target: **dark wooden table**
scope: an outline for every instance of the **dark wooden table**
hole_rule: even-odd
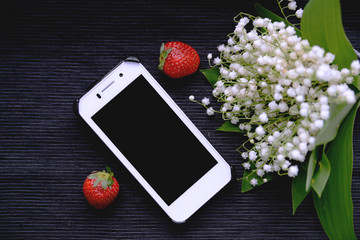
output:
[[[199,52],[201,59],[200,68],[208,68],[206,56],[210,53],[217,54],[216,46],[227,41],[226,35],[234,30],[233,17],[242,11],[254,14],[254,0],[196,1],[21,1],[1,1],[0,9],[0,237],[4,239],[196,239],[326,239],[313,206],[312,200],[309,196],[299,208],[296,214],[292,216],[291,197],[291,182],[289,178],[279,178],[253,191],[244,194],[240,194],[240,182],[233,182],[202,208],[184,224],[178,225],[172,223],[114,156],[107,149],[84,125],[72,110],[73,99],[82,95],[87,86],[104,75],[122,59],[130,55],[138,56],[146,67],[228,162],[236,167],[238,176],[242,175],[241,158],[235,150],[244,140],[242,136],[214,131],[222,122],[220,116],[208,117],[202,107],[188,101],[188,95],[195,95],[198,99],[211,96],[211,88],[200,72],[175,82],[157,70],[159,49],[162,42],[177,40],[190,44]],[[85,178],[92,170],[102,170],[106,166],[111,166],[120,182],[121,188],[118,198],[108,209],[97,211],[88,205],[82,194],[82,185]],[[360,237],[360,130],[358,113],[354,133],[354,154],[353,187],[354,217],[356,233]],[[342,1],[344,27],[349,38],[355,48],[360,49],[360,14],[350,1]],[[276,11],[275,1],[257,1]],[[305,5],[303,0],[298,5]]]

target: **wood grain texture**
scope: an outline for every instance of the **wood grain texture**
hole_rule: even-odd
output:
[[[74,1],[2,1],[0,9],[0,209],[0,234],[2,239],[216,239],[322,239],[327,238],[317,218],[311,198],[307,198],[299,208],[296,214],[292,216],[290,180],[285,178],[278,179],[246,194],[240,194],[240,182],[233,182],[195,214],[187,223],[180,225],[172,223],[119,162],[87,128],[72,111],[73,99],[82,95],[87,86],[104,75],[123,58],[130,55],[137,55],[146,67],[228,162],[237,168],[238,177],[242,174],[240,157],[235,150],[244,140],[240,135],[214,131],[222,122],[219,116],[209,118],[202,107],[188,101],[188,96],[193,95],[198,99],[211,96],[211,88],[200,72],[180,80],[171,80],[157,70],[159,49],[162,42],[177,40],[186,42],[197,50],[201,59],[200,69],[208,67],[206,56],[209,52],[217,55],[216,46],[227,41],[226,35],[234,30],[233,17],[242,11],[254,14],[254,1],[239,0],[207,1]],[[106,166],[111,166],[120,184],[120,193],[113,205],[104,211],[93,210],[86,202],[82,194],[82,183],[91,171],[102,169]],[[360,237],[360,132],[359,113],[355,124],[354,145],[353,193],[355,232]],[[355,48],[360,49],[360,16],[349,1],[341,1],[343,10],[343,24],[349,39]],[[258,1],[271,9],[276,10],[276,6],[268,1]],[[305,1],[299,1],[299,6],[304,6]]]

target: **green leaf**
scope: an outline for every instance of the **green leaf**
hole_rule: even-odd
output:
[[[292,198],[293,214],[295,214],[295,212],[298,207],[308,194],[311,191],[305,189],[306,179],[307,173],[306,175],[306,170],[305,170],[301,167],[299,167],[299,172],[297,176],[293,179],[292,184]]]
[[[313,181],[313,176],[315,171],[316,165],[320,156],[320,153],[323,146],[318,146],[312,151],[308,162],[306,179],[305,190],[308,191],[309,191],[310,188]]]
[[[329,177],[331,168],[329,161],[324,151],[325,147],[321,145],[315,148],[312,152],[309,159],[308,165],[306,169],[300,168],[299,169],[298,177],[297,175],[293,180],[292,185],[292,192],[293,214],[294,214],[297,208],[304,199],[313,188],[319,197],[320,197],[325,187]]]
[[[217,131],[230,132],[242,133],[246,133],[246,131],[241,130],[239,127],[239,126],[233,124],[229,121],[225,121],[220,127],[216,129]]]
[[[264,18],[268,18],[272,20],[274,22],[284,22],[286,26],[290,26],[294,27],[295,30],[297,35],[300,36],[301,36],[301,31],[293,25],[288,21],[274,13],[267,9],[262,6],[261,4],[257,3],[255,5],[255,9],[260,17]]]
[[[215,88],[215,83],[217,82],[220,75],[219,68],[215,67],[212,68],[206,69],[204,69],[200,70],[207,79],[213,88]]]
[[[327,130],[333,129],[337,130],[337,125],[341,124],[334,139],[326,153],[331,166],[331,172],[320,199],[314,190],[313,195],[313,199],[316,210],[321,223],[325,231],[330,239],[356,239],[353,223],[353,207],[351,195],[352,161],[353,161],[352,148],[352,136],[354,120],[356,115],[356,106],[354,106],[348,114],[344,112],[345,119],[332,126],[327,127],[322,130],[322,134],[317,143],[318,144],[328,141],[329,132]],[[356,59],[356,55],[352,47],[345,34],[342,24],[340,4],[339,0],[310,0],[307,4],[304,10],[301,22],[301,27],[302,37],[309,40],[311,45],[318,45],[323,48],[328,52],[335,54],[335,58],[334,63],[338,65],[340,69],[345,67],[349,68],[352,61]],[[353,85],[359,90],[359,81],[355,81]],[[333,132],[331,137],[333,139]]]
[[[352,141],[353,135],[353,127],[356,115],[358,103],[352,109],[349,114],[342,123],[335,139],[334,139],[326,153],[329,161],[332,167],[331,173],[328,182],[323,191],[320,199],[317,194],[313,193],[313,199],[316,210],[321,223],[326,233],[330,239],[357,239],[354,232],[353,215],[353,206],[351,194],[352,171],[353,157]]]
[[[327,143],[333,140],[335,137],[338,131],[338,129],[340,125],[343,120],[347,115],[352,108],[352,105],[350,105],[346,103],[341,103],[343,104],[331,104],[330,109],[330,118],[326,121],[324,125],[318,134],[316,138],[316,145],[322,145]],[[359,92],[357,95],[356,93],[356,98],[359,98],[360,94]]]
[[[351,44],[347,38],[342,24],[340,2],[339,0],[310,0],[305,6],[301,22],[301,31],[303,39],[308,39],[311,45],[317,45],[325,49],[325,51],[335,54],[335,58],[334,63],[338,65],[340,69],[346,67],[348,68],[353,60],[357,59],[355,52]]]
[[[353,84],[352,85],[358,90],[360,90],[360,77],[359,76],[355,76],[354,79]]]
[[[260,186],[265,183],[263,179],[267,179],[267,183],[268,182],[273,179],[279,175],[272,173],[267,173],[261,178],[255,173],[256,169],[255,165],[251,164],[251,168],[248,170],[245,169],[244,172],[242,181],[241,192],[243,193],[251,190],[256,187]],[[259,183],[255,186],[251,185],[250,181],[253,179],[254,177],[257,181]]]
[[[331,170],[331,166],[329,161],[324,151],[325,150],[325,146],[323,149],[324,149],[321,157],[321,161],[318,162],[318,166],[315,171],[313,178],[313,181],[311,186],[317,194],[319,198],[320,198],[329,178]]]

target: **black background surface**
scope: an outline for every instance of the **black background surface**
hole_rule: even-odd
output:
[[[119,162],[72,111],[73,99],[82,95],[87,87],[94,81],[102,77],[125,57],[131,55],[140,57],[143,64],[229,163],[236,168],[238,177],[242,175],[240,156],[235,150],[244,140],[242,136],[214,131],[222,122],[220,116],[208,117],[202,107],[189,101],[188,96],[192,94],[198,99],[211,96],[211,88],[200,72],[180,80],[171,80],[157,70],[159,49],[162,42],[177,40],[191,44],[198,52],[201,59],[200,69],[208,67],[206,56],[209,52],[216,56],[216,46],[227,41],[226,35],[234,30],[233,17],[242,12],[254,13],[254,1],[237,0],[209,1],[100,1],[2,1],[0,5],[0,221],[0,235],[2,239],[187,239],[326,239],[314,209],[311,197],[306,198],[295,215],[292,215],[291,198],[291,181],[287,178],[279,178],[259,188],[244,194],[240,193],[240,182],[234,182],[210,201],[184,224],[178,225],[172,223]],[[121,186],[120,193],[113,205],[102,211],[97,211],[88,205],[82,194],[82,185],[88,173],[111,166]],[[355,232],[360,236],[360,133],[358,113],[354,131],[354,151],[353,192]],[[350,41],[356,49],[360,49],[360,16],[353,1],[341,1],[344,27]],[[275,1],[259,1],[270,9],[277,10]],[[303,1],[297,5],[304,6]]]

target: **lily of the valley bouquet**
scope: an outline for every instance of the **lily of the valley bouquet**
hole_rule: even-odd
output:
[[[265,183],[277,176],[287,175],[293,179],[292,188],[293,208],[294,214],[296,209],[311,190],[313,199],[318,216],[327,235],[332,239],[355,239],[353,223],[353,210],[351,194],[352,166],[352,138],[353,126],[359,101],[359,81],[360,65],[355,52],[345,35],[342,25],[339,0],[310,0],[302,11],[293,0],[277,0],[284,18],[279,17],[258,4],[255,6],[259,16],[257,17],[242,13],[235,17],[236,25],[234,32],[228,35],[227,43],[218,45],[219,56],[207,55],[212,67],[202,71],[213,87],[213,95],[222,105],[217,111],[209,105],[209,98],[204,98],[200,103],[207,108],[207,115],[221,114],[225,122],[218,130],[244,133],[248,140],[241,145],[238,150],[243,160],[244,173],[242,179],[242,193]],[[301,19],[300,27],[301,31],[288,21],[296,17]],[[291,9],[294,14],[286,15]],[[195,101],[192,95],[191,100]]]

